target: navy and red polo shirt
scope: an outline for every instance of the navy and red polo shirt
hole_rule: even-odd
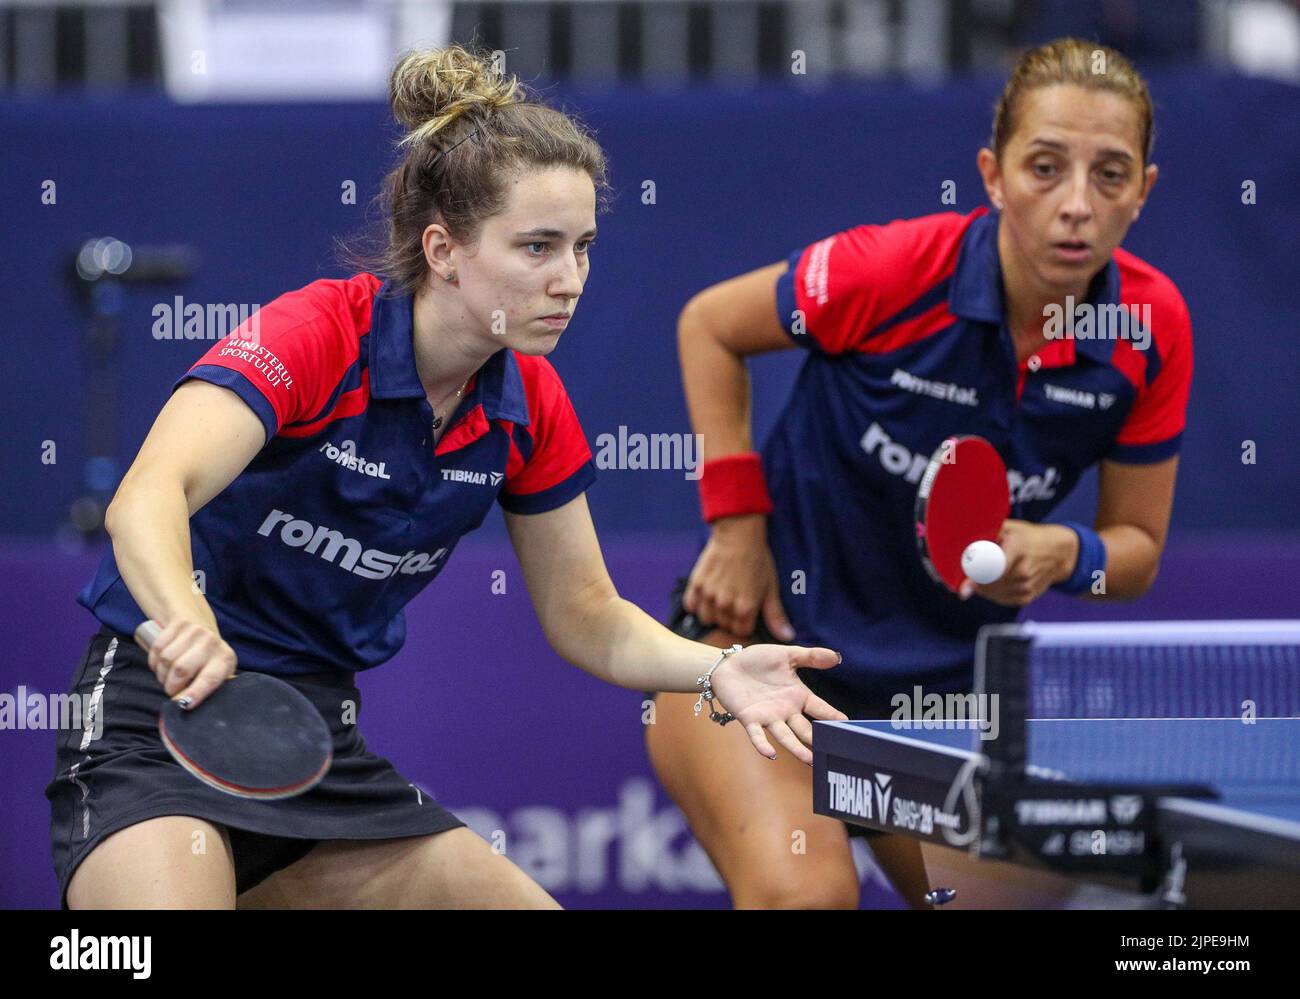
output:
[[[190,519],[194,569],[225,640],[236,650],[241,668],[279,674],[372,668],[391,658],[405,642],[404,606],[442,570],[460,537],[480,525],[495,501],[511,513],[534,514],[557,508],[583,492],[596,477],[588,445],[563,385],[549,361],[501,348],[476,372],[436,449],[431,442],[432,413],[414,359],[411,296],[391,297],[379,278],[362,273],[348,280],[320,280],[276,299],[215,345],[173,385],[195,377],[231,389],[258,415],[266,431],[266,445],[230,485]],[[129,635],[144,617],[122,580],[110,548],[78,600],[106,624]]]
[[[1087,468],[1102,459],[1134,464],[1159,462],[1178,453],[1193,368],[1189,313],[1172,280],[1121,249],[1093,279],[1085,303],[1076,303],[1074,325],[1020,364],[1005,320],[996,215],[982,208],[967,215],[948,213],[845,230],[794,254],[777,285],[777,313],[794,342],[809,352],[787,405],[761,453],[774,508],[768,536],[782,584],[782,599],[800,644],[835,647],[846,659],[836,674],[864,686],[956,679],[970,668],[975,634],[982,624],[1013,620],[1019,612],[976,597],[964,603],[929,578],[918,558],[913,522],[916,487],[929,456],[949,434],[978,434],[990,440],[1007,461],[1015,518],[1041,522],[1067,496]]]

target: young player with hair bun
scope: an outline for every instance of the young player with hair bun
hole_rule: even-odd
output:
[[[79,599],[101,622],[74,678],[72,691],[96,703],[103,734],[65,732],[50,787],[54,857],[65,904],[74,907],[550,907],[556,903],[540,886],[367,748],[347,708],[360,703],[353,675],[391,659],[405,639],[404,607],[441,571],[456,543],[500,502],[541,626],[558,654],[607,682],[630,688],[719,693],[759,753],[775,759],[774,743],[807,762],[812,718],[844,717],[806,689],[794,670],[834,666],[834,651],[772,645],[725,653],[674,634],[618,595],[606,570],[583,493],[594,478],[591,455],[560,378],[545,358],[565,331],[587,281],[606,157],[579,123],[538,101],[476,54],[456,46],[408,54],[392,70],[392,112],[405,129],[401,161],[384,183],[387,235],[360,273],[345,280],[319,280],[271,301],[248,327],[216,345],[179,379],[106,513],[112,548]],[[333,765],[319,785],[296,797],[266,803],[225,795],[192,778],[165,750],[156,728],[159,710],[169,696],[198,707],[237,668],[279,675],[311,699],[333,730]],[[145,617],[163,626],[147,657],[129,638]],[[200,831],[210,848],[191,850]]]

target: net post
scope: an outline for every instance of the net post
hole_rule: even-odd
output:
[[[976,669],[976,693],[987,711],[997,710],[998,736],[983,746],[995,773],[1006,779],[1020,779],[1024,776],[1027,758],[1027,718],[1031,701],[1029,662],[1032,639],[1019,625],[987,626],[981,630],[977,644]]]

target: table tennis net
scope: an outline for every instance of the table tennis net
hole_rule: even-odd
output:
[[[1300,719],[1264,719],[1248,723],[1237,719],[1177,719],[1154,721],[1079,719],[1056,719],[1031,722],[1028,728],[1026,761],[1043,776],[1066,776],[1075,780],[1230,784],[1236,792],[1288,793],[1300,797]]]
[[[1292,629],[1287,622],[1195,622],[1180,628],[1176,622],[1141,625],[1028,625],[1016,630],[1000,629],[1004,640],[1027,641],[1028,717],[1043,718],[1237,718],[1249,713],[1259,717],[1300,717],[1300,621]]]
[[[988,629],[980,640],[978,671],[982,682],[1006,693],[1000,711],[1014,746],[1016,717],[1044,720],[1027,724],[1024,733],[1026,763],[1051,769],[1064,760],[1075,779],[1127,777],[1136,780],[1193,781],[1211,779],[1256,786],[1300,786],[1300,622],[1163,622],[1142,624],[1028,625]],[[1153,724],[1104,722],[1100,719],[1169,720]]]

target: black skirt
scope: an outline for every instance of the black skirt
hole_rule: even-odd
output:
[[[224,826],[230,836],[236,871],[236,891],[240,894],[305,855],[321,840],[383,840],[434,834],[464,825],[461,821],[401,775],[388,760],[369,752],[357,726],[362,702],[351,673],[337,671],[284,678],[313,702],[332,729],[334,760],[323,781],[301,796],[269,801],[243,799],[217,791],[194,778],[172,759],[159,737],[156,718],[167,696],[147,664],[147,654],[129,637],[104,626],[92,638],[70,688],[83,707],[81,726],[60,731],[54,777],[45,791],[50,802],[53,860],[64,906],[68,884],[79,863],[108,835],[142,821],[166,815],[192,816]]]

